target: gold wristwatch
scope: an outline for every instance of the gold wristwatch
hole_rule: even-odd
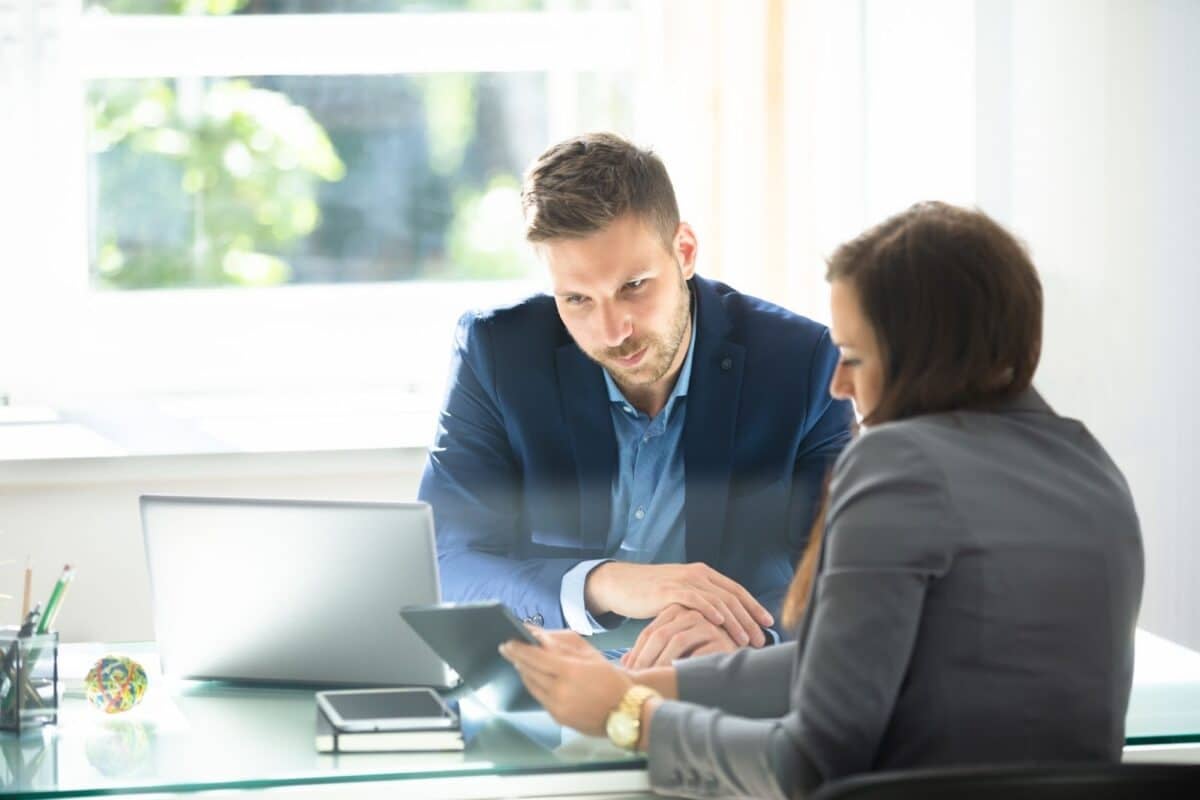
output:
[[[606,732],[609,739],[617,746],[631,751],[636,749],[641,733],[641,711],[646,701],[653,697],[661,697],[659,693],[647,686],[635,685],[628,689],[615,709],[609,713],[606,723]]]

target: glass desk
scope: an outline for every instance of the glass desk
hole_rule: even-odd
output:
[[[144,645],[64,645],[61,674],[67,677],[59,727],[23,738],[0,733],[0,796],[19,795],[26,798],[91,796],[145,792],[177,793],[214,789],[249,789],[326,784],[349,784],[478,776],[533,776],[557,773],[624,791],[645,791],[644,760],[596,739],[558,728],[543,712],[494,716],[466,697],[460,703],[467,748],[461,753],[319,755],[314,749],[315,709],[312,690],[237,687],[219,683],[171,682],[154,675],[154,648]],[[1130,745],[1200,742],[1200,655],[1145,632],[1138,632],[1134,688],[1127,721],[1127,740]],[[87,705],[80,679],[92,661],[105,652],[123,653],[141,661],[151,673],[150,687],[142,704],[126,714],[106,716]],[[633,776],[621,786],[618,775]]]
[[[173,681],[160,676],[153,644],[62,645],[59,674],[66,677],[58,726],[21,737],[0,731],[0,797],[15,794],[25,798],[94,796],[146,792],[178,793],[214,789],[238,789],[481,776],[570,774],[625,771],[635,776],[617,787],[634,791],[646,789],[645,759],[617,748],[603,739],[586,737],[557,725],[543,711],[494,715],[467,695],[458,700],[466,747],[465,752],[322,754],[315,751],[316,708],[312,689],[237,686],[220,682]],[[95,659],[108,652],[130,656],[145,665],[150,685],[141,704],[129,712],[108,716],[90,706],[85,696],[81,678]]]
[[[1150,633],[1139,630],[1136,635],[1134,680],[1126,721],[1126,746],[1173,744],[1200,744],[1200,654]]]

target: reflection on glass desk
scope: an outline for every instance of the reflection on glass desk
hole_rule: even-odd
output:
[[[145,644],[64,645],[63,675],[67,676],[59,728],[24,737],[0,735],[0,795],[19,794],[23,797],[83,796],[152,790],[170,792],[223,788],[255,788],[290,785],[483,775],[506,775],[644,769],[644,758],[622,751],[605,741],[560,728],[542,711],[495,716],[466,696],[460,702],[466,750],[452,753],[410,753],[318,754],[314,744],[316,713],[313,690],[236,686],[219,682],[170,681],[159,676],[153,646]],[[126,654],[146,665],[151,684],[141,704],[125,714],[107,715],[89,706],[80,679],[94,659],[107,652]]]
[[[208,682],[172,682],[158,676],[152,644],[129,645],[64,645],[62,672],[67,678],[60,726],[26,738],[0,734],[0,795],[31,797],[82,796],[144,791],[183,792],[195,790],[434,778],[640,771],[645,761],[599,740],[561,729],[542,712],[494,716],[466,697],[461,702],[466,752],[319,755],[314,748],[315,708],[312,690],[244,687]],[[1153,635],[1139,631],[1134,686],[1127,721],[1127,741],[1130,745],[1200,742],[1200,655]],[[126,714],[108,716],[87,705],[80,678],[94,659],[107,652],[123,653],[141,661],[151,673],[151,685],[142,704]]]

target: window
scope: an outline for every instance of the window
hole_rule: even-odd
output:
[[[453,320],[466,308],[504,301],[540,287],[540,277],[522,241],[517,190],[522,169],[550,142],[581,130],[611,128],[636,137],[636,49],[611,43],[636,40],[643,21],[632,3],[615,0],[22,0],[0,0],[0,97],[13,112],[0,131],[0,166],[14,179],[0,191],[0,211],[29,222],[11,233],[14,258],[0,273],[0,341],[22,343],[0,359],[0,391],[51,398],[80,393],[188,393],[250,390],[309,397],[342,387],[419,396],[414,405],[433,408],[440,397]]]

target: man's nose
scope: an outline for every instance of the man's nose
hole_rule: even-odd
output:
[[[628,339],[632,332],[632,322],[628,314],[617,306],[611,305],[605,307],[602,311],[602,317],[601,321],[602,329],[601,333],[605,346],[612,348],[618,347]]]

